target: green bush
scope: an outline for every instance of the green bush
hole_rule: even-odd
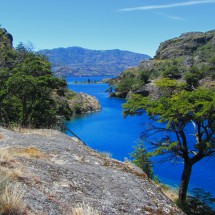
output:
[[[215,202],[215,198],[212,197],[211,193],[207,192],[200,188],[194,188],[191,193],[194,194],[189,196],[188,196],[186,201],[182,201],[178,200],[176,202],[177,204],[186,214],[191,215],[213,215],[215,214],[215,210],[210,206]]]
[[[146,173],[148,177],[152,179],[154,175],[153,173],[152,164],[150,160],[150,158],[148,154],[147,153],[145,146],[143,142],[140,142],[136,148],[135,146],[135,151],[132,153],[131,154],[132,157],[134,157],[134,160],[132,161],[135,165],[139,167]]]

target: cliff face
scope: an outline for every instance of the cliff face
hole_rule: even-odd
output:
[[[157,77],[163,73],[168,66],[177,67],[177,72],[179,76],[183,76],[190,68],[190,67],[194,66],[198,68],[211,69],[210,67],[214,67],[215,60],[214,55],[215,57],[215,30],[212,31],[204,32],[198,32],[184,33],[179,37],[172,39],[166,41],[160,44],[160,46],[157,51],[155,57],[151,60],[142,62],[139,67],[140,70],[146,70],[152,73],[152,77]],[[210,73],[214,73],[211,70]]]
[[[204,54],[206,54],[206,49],[212,51],[209,56],[212,56],[215,52],[215,29],[214,31],[210,31],[205,33],[201,32],[197,32],[185,33],[183,34],[179,37],[166,41],[160,44],[160,46],[156,53],[155,58],[156,59],[170,59],[187,56],[192,56],[197,58],[199,59],[197,60],[206,60]],[[200,59],[199,58],[203,57]]]
[[[183,214],[167,197],[148,180],[144,173],[127,164],[111,159],[106,154],[101,154],[96,152],[74,139],[62,133],[52,130],[26,130],[25,133],[21,133],[10,131],[0,128],[0,145],[2,150],[6,148],[10,154],[10,158],[1,155],[1,161],[0,172],[6,175],[12,172],[16,169],[20,170],[17,176],[10,179],[14,182],[19,182],[24,193],[23,198],[27,206],[27,214],[60,214],[71,215],[74,208],[83,203],[84,207],[91,206],[102,214],[108,215],[117,214],[126,214],[130,215],[135,214],[175,214],[173,215]]]

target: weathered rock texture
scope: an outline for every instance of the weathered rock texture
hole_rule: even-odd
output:
[[[74,110],[74,113],[81,114],[85,113],[89,113],[93,112],[100,111],[102,108],[97,98],[92,96],[88,94],[82,93],[78,93],[73,99],[69,100],[68,101],[69,105],[72,110]]]
[[[214,49],[215,47],[215,30],[213,31],[209,31],[205,33],[201,32],[195,32],[185,33],[183,34],[179,37],[165,41],[165,42],[161,43],[159,48],[156,53],[155,58],[156,59],[164,59],[175,58],[183,56],[196,56],[200,57],[201,53],[202,52],[206,49]]]
[[[143,172],[139,172],[125,164],[109,158],[105,155],[96,152],[81,143],[66,135],[56,131],[50,130],[32,130],[28,133],[19,133],[0,128],[1,137],[0,142],[1,147],[9,147],[11,153],[15,157],[14,164],[22,166],[23,176],[19,179],[25,191],[24,198],[28,206],[28,214],[54,214],[52,215],[72,214],[72,208],[79,203],[88,204],[97,209],[103,214],[118,215],[123,214],[173,214],[171,215],[183,214],[169,199],[148,180]]]

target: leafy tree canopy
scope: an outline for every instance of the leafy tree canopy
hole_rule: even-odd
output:
[[[72,113],[65,99],[61,101],[56,101],[54,98],[54,94],[64,97],[67,86],[67,84],[65,80],[54,77],[51,71],[50,64],[46,58],[35,53],[28,49],[21,43],[13,53],[15,57],[10,62],[9,68],[2,64],[2,68],[0,72],[0,124],[4,126],[9,126],[13,124],[23,127],[52,127],[57,123],[60,117],[69,117]]]
[[[144,131],[142,135],[143,139],[152,145],[154,149],[153,155],[170,155],[169,159],[183,159],[184,163],[184,170],[182,176],[179,197],[183,201],[186,197],[189,181],[193,165],[197,162],[205,157],[213,155],[215,152],[215,92],[211,90],[203,88],[199,88],[193,91],[182,91],[167,97],[163,96],[158,100],[153,100],[147,97],[143,97],[140,95],[133,95],[131,99],[123,106],[125,115],[143,114],[145,111],[154,122],[158,122],[164,126],[152,125],[148,130]],[[193,132],[193,141],[191,142],[186,131]],[[156,134],[160,133],[159,139]]]

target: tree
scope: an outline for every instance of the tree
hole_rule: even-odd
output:
[[[0,69],[0,124],[4,126],[10,126],[12,123],[22,127],[34,127],[38,128],[45,127],[47,128],[52,127],[58,122],[59,117],[64,117],[67,119],[73,114],[65,97],[65,93],[67,88],[67,84],[65,80],[53,76],[50,64],[46,57],[34,53],[28,49],[21,43],[17,48],[16,52],[16,56],[11,65],[13,66],[9,69],[7,68]]]
[[[141,114],[146,112],[155,123],[150,128],[143,132],[142,137],[143,139],[152,145],[153,151],[153,155],[162,155],[164,159],[176,159],[183,160],[184,165],[179,192],[179,200],[186,200],[188,187],[193,165],[202,159],[206,157],[214,155],[215,151],[215,92],[208,89],[200,88],[190,92],[186,91],[182,91],[169,97],[162,97],[158,100],[153,100],[147,97],[143,97],[139,95],[135,95],[123,106],[125,115]],[[193,135],[192,141],[188,138],[190,135],[191,131]],[[159,126],[157,122],[160,122]]]
[[[192,90],[197,88],[199,86],[199,82],[203,77],[204,79],[205,74],[204,74],[207,69],[205,68],[198,68],[198,67],[194,65],[195,66],[193,66],[188,70],[190,71],[186,73],[184,79],[185,77],[185,80],[187,84],[188,90]]]
[[[167,65],[167,66],[163,72],[163,74],[162,72],[163,77],[173,79],[177,79],[181,78],[181,75],[180,75],[178,67],[175,65]]]
[[[191,191],[192,195],[193,196],[188,196],[186,202],[182,201],[178,201],[176,202],[179,207],[187,214],[192,215],[214,215],[215,213],[214,208],[211,207],[211,205],[215,202],[215,198],[212,197],[211,193],[207,192],[200,188],[195,188]]]
[[[123,79],[118,83],[116,84],[115,91],[120,95],[119,97],[125,98],[130,90],[131,90],[134,83],[134,79],[132,78],[127,78],[127,77]]]
[[[134,148],[136,149],[135,150],[132,154],[131,152],[131,157],[134,157],[133,163],[144,171],[149,178],[152,179],[154,175],[153,176],[152,163],[151,164],[150,159],[149,155],[146,150],[145,146],[143,142],[140,142],[138,146]]]

